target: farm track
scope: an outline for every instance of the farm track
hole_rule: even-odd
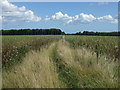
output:
[[[102,71],[96,71],[100,69],[96,67],[95,67],[89,62],[81,62],[80,59],[88,59],[92,57],[94,60],[96,57],[84,49],[74,50],[69,47],[69,43],[65,41],[65,40],[64,36],[62,39],[49,45],[48,48],[43,48],[39,51],[30,51],[26,56],[21,64],[17,65],[9,72],[4,72],[3,75],[3,88],[67,88],[81,88],[104,87],[116,87],[116,85],[112,84],[112,83],[107,76],[102,73]],[[94,78],[94,75],[96,75],[96,78]],[[90,72],[94,71],[93,72],[93,73]],[[85,67],[83,66],[86,65]],[[93,69],[95,68],[96,70]],[[108,82],[107,80],[108,78]]]
[[[65,39],[60,40],[58,43],[56,43],[51,53],[51,57],[50,55],[51,59],[51,61],[52,59],[55,65],[56,70],[58,74],[59,80],[62,80],[60,81],[68,87],[71,88],[80,88],[79,81],[78,76],[77,78],[75,73],[77,73],[73,71],[75,70],[65,62],[61,56],[59,50],[57,50],[61,48],[61,46],[58,46],[62,44],[64,47],[65,44],[64,43],[66,42]]]
[[[54,43],[49,46],[49,48],[45,48],[42,50],[37,52],[33,51],[29,52],[24,59],[22,63],[17,66],[17,65],[9,72],[4,72],[3,75],[3,86],[4,88],[8,88],[15,87],[15,88],[22,87],[37,87],[47,88],[45,87],[52,88],[57,88],[62,86],[63,87],[74,87],[74,88],[78,87],[76,83],[77,79],[74,75],[76,74],[72,73],[75,71],[65,63],[60,56],[58,51],[59,45],[59,43],[62,43],[66,41],[63,39],[59,41]],[[40,83],[46,84],[47,85],[38,84]],[[38,78],[41,79],[39,82]],[[37,61],[36,59],[40,60],[40,61]],[[47,75],[46,77],[43,75]],[[43,61],[41,61],[41,60],[45,60]],[[47,79],[47,80],[44,79],[48,78]],[[42,71],[39,71],[40,70]],[[51,77],[52,76],[54,77]],[[49,80],[50,79],[52,80]],[[28,82],[30,83],[27,83]]]

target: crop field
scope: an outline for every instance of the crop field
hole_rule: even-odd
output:
[[[2,82],[3,88],[118,88],[119,84],[118,83],[118,69],[119,67],[118,62],[119,58],[118,37],[114,36],[89,36],[57,35],[18,35],[14,36],[10,35],[12,36],[2,36]]]

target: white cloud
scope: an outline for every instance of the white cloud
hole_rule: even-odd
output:
[[[67,15],[69,14],[63,14],[62,12],[58,12],[56,13],[50,17],[46,17],[45,20],[49,21],[52,20],[58,20],[63,22],[67,24],[72,23],[90,23],[94,21],[99,21],[97,22],[104,21],[109,21],[111,23],[118,23],[118,20],[113,18],[111,15],[102,16],[100,17],[96,17],[91,14],[87,14],[81,13],[79,15],[71,16]]]
[[[25,6],[19,7],[11,3],[10,4],[7,0],[3,0],[0,2],[0,6],[2,6],[2,15],[0,15],[0,21],[7,22],[13,22],[20,21],[33,22],[37,22],[41,20],[42,18],[39,17],[35,15],[33,11],[26,9],[26,7]],[[43,21],[48,21],[55,20],[62,21],[62,22],[67,24],[74,23],[90,23],[96,21],[109,21],[111,23],[118,23],[118,19],[114,18],[110,15],[103,16],[99,17],[95,17],[95,16],[91,14],[87,14],[81,13],[79,15],[71,16],[67,15],[69,14],[63,14],[62,12],[58,12],[56,13],[50,17],[46,16],[44,19],[43,17]],[[102,4],[107,4],[105,3],[99,3]]]
[[[52,20],[60,20],[65,22],[68,23],[72,22],[72,17],[67,15],[68,14],[63,14],[60,12],[56,12],[58,13],[54,13],[56,14],[52,16]]]
[[[67,15],[69,14],[64,14],[61,12],[56,12],[58,13],[54,13],[56,14],[52,16],[51,19],[48,20],[59,20],[64,22],[68,24],[71,23],[75,22],[84,23],[88,23],[93,21],[97,19],[92,15],[90,13],[89,15],[82,13],[78,15],[72,16]]]
[[[113,20],[113,17],[111,15],[108,15],[104,16],[97,18],[99,21],[106,20]]]
[[[4,19],[2,20],[5,21],[9,22],[22,21],[33,22],[37,22],[41,20],[41,18],[35,15],[34,16],[34,12],[30,10],[26,9],[26,7],[25,6],[19,7],[15,5],[14,6],[11,2],[10,4],[7,0],[2,0],[2,2],[0,2],[0,4],[2,7],[2,15]]]
[[[81,13],[81,14],[74,16],[73,17],[73,21],[76,22],[76,21],[82,23],[89,23],[97,19],[91,14],[87,15],[88,14]]]
[[[118,23],[118,19],[114,18],[110,15],[105,15],[107,16],[103,16],[96,19],[99,21],[109,21],[109,22],[114,24],[117,23]]]

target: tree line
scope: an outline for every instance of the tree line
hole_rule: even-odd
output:
[[[59,29],[21,29],[17,30],[11,29],[13,30],[2,30],[2,35],[62,35],[66,33],[63,32]]]
[[[23,29],[15,30],[17,29],[5,30],[0,30],[2,31],[2,35],[90,35],[95,36],[93,35],[100,36],[120,36],[120,32],[92,32],[86,31],[69,34],[66,34],[66,33],[59,29],[51,28],[53,29]]]
[[[79,32],[71,34],[69,35],[86,35],[99,36],[120,36],[120,32],[95,32],[83,31],[84,32]]]

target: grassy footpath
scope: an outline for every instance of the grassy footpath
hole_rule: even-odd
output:
[[[51,57],[50,55],[51,59],[51,61],[52,59],[55,64],[58,75],[58,76],[62,83],[63,81],[64,85],[65,83],[67,87],[72,88],[81,88],[79,84],[77,83],[79,82],[78,78],[77,78],[73,68],[72,68],[65,63],[59,55],[58,51],[57,53],[57,48],[58,44],[57,46],[58,42],[53,49],[51,53]]]
[[[26,53],[24,58],[22,58],[21,63],[15,65],[12,69],[7,72],[4,71],[3,74],[3,88],[116,88],[118,87],[118,83],[117,62],[111,61],[110,63],[108,59],[106,62],[106,59],[104,55],[99,57],[99,61],[98,65],[96,61],[97,59],[96,54],[94,53],[89,49],[82,47],[76,47],[72,48],[70,44],[70,42],[67,42],[64,37],[58,41],[56,40],[50,44],[46,44],[46,47],[42,47],[38,50],[34,49],[32,49],[27,53]],[[36,45],[39,46],[39,44]],[[39,38],[38,41],[40,40]]]
[[[46,46],[47,45],[51,44],[51,43],[56,41],[60,39],[61,36],[56,36],[56,38],[53,37],[55,36],[51,36],[47,35],[47,36],[42,35],[44,36],[40,35],[42,36],[32,35],[25,36],[23,35],[18,36],[20,35],[16,36],[3,36],[2,39],[2,67],[4,70],[2,71],[7,71],[13,68],[16,64],[21,63],[23,59],[29,51],[33,50],[38,51],[42,48]]]
[[[28,53],[26,55],[23,59],[21,63],[16,65],[8,72],[3,72],[3,88],[58,88],[62,85],[59,84],[58,74],[56,73],[54,65],[52,61],[50,61],[49,56],[49,55],[51,48],[54,45],[50,45],[48,46],[43,48],[42,47],[40,51],[31,51]]]
[[[113,71],[117,64],[118,63],[112,62],[108,64],[108,63],[104,61],[105,59],[105,58],[101,56],[100,59],[100,61],[98,65],[96,62],[96,55],[91,53],[92,52],[87,49],[84,48],[80,49],[82,48],[71,49],[69,43],[65,42],[63,43],[65,44],[60,45],[59,43],[59,49],[60,47],[59,52],[61,48],[61,51],[62,55],[64,62],[65,60],[67,64],[73,68],[77,78],[78,78],[79,82],[79,86],[80,84],[82,88],[99,88],[104,87],[102,88],[111,87],[117,87],[117,76],[114,78],[113,76],[117,74],[114,74],[115,71]],[[63,46],[63,50],[62,48]],[[68,53],[68,57],[67,55]]]
[[[96,55],[91,53],[89,50],[85,49],[80,49],[78,48],[74,49],[70,48],[70,47],[69,43],[64,40],[60,40],[55,46],[52,51],[51,55],[51,59],[55,64],[57,73],[58,73],[59,80],[64,83],[65,83],[67,87],[74,88],[109,88],[117,87],[118,84],[116,79],[118,78],[116,77],[117,78],[112,77],[114,76],[114,70],[112,73],[113,68],[116,67],[116,63],[112,62],[108,64],[104,65],[104,57],[100,57],[100,61],[101,59],[99,66],[96,62]],[[104,70],[102,69],[103,67],[104,69]]]

